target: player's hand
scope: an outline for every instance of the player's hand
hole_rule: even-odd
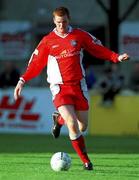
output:
[[[24,82],[20,80],[19,80],[14,90],[14,99],[16,100],[20,97],[22,89],[24,85]]]
[[[129,59],[129,55],[126,53],[119,55],[118,58],[119,62],[121,62]]]

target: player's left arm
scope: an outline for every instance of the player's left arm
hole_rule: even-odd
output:
[[[119,63],[120,62],[130,59],[128,58],[130,58],[128,54],[126,53],[124,53],[118,56]]]
[[[89,52],[91,54],[96,57],[100,59],[107,60],[111,61],[115,63],[127,60],[129,59],[129,55],[125,53],[120,55],[119,54],[112,51],[106,47],[105,47],[101,44],[96,42],[99,42],[95,40],[89,33],[85,32],[83,32],[83,48]]]

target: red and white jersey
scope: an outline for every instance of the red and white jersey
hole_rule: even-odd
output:
[[[72,29],[72,27],[69,27],[69,29],[68,33],[64,37],[59,35],[58,34],[55,29],[43,38],[33,53],[31,57],[26,71],[22,76],[22,78],[26,81],[27,81],[37,76],[42,70],[46,65],[47,67],[47,79],[50,84],[66,84],[70,83],[70,84],[78,82],[85,76],[83,66],[82,67],[83,51],[84,49],[94,56],[101,59],[108,60],[114,62],[118,62],[118,54],[115,53],[111,51],[107,48],[101,45],[99,41],[88,33],[80,29]]]

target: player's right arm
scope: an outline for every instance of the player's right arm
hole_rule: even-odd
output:
[[[49,51],[48,47],[47,47],[45,38],[43,38],[41,42],[40,42],[38,46],[32,54],[28,64],[28,66],[25,72],[20,78],[15,88],[14,93],[14,99],[16,100],[20,97],[22,89],[25,83],[26,82],[39,75],[40,73],[47,64],[47,62]]]
[[[25,82],[21,79],[20,79],[17,84],[14,90],[14,99],[16,100],[20,97],[21,93],[23,87]]]

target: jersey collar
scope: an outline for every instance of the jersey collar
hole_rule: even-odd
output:
[[[61,36],[56,30],[56,28],[53,29],[55,30],[53,30],[57,36],[64,38],[68,36],[67,35],[73,31],[73,28],[70,26],[68,26],[68,31],[66,35],[65,36]]]

